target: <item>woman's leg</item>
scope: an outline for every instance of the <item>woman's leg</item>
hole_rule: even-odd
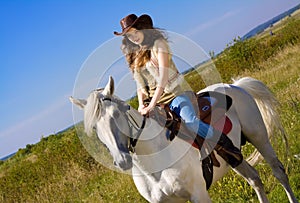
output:
[[[185,123],[185,124],[189,129],[190,130],[204,138],[212,138],[213,134],[213,129],[207,124],[203,122],[198,118],[191,102],[189,98],[185,95],[180,95],[175,98],[174,98],[170,104],[170,109],[178,115]]]

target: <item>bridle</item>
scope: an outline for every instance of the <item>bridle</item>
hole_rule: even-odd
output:
[[[143,118],[141,126],[140,127],[134,118],[130,113],[130,111],[132,107],[124,102],[118,99],[112,97],[104,96],[100,94],[99,95],[99,99],[104,102],[105,101],[109,101],[114,103],[117,104],[118,108],[125,116],[128,123],[129,129],[130,130],[129,134],[129,141],[128,150],[133,153],[135,153],[135,147],[137,143],[140,136],[141,135],[146,123],[146,116],[143,116]],[[137,132],[136,133],[134,137],[133,135],[133,129],[136,129]]]

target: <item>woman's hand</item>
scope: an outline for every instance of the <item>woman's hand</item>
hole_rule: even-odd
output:
[[[145,107],[142,103],[140,106],[139,104],[138,111],[140,114],[142,110],[142,109],[146,108]]]
[[[149,112],[155,108],[153,107],[155,106],[151,105],[151,103],[147,106],[143,106],[145,105],[139,106],[138,111],[142,114],[140,115],[145,115],[149,113]]]

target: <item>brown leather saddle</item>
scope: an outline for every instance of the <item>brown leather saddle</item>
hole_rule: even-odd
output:
[[[184,93],[189,97],[192,102],[193,106],[199,117],[202,121],[212,126],[227,135],[231,130],[232,126],[231,120],[226,116],[226,113],[232,104],[232,100],[230,96],[217,92],[211,92],[209,91],[198,94],[196,94],[192,91],[188,91]],[[194,139],[190,136],[191,132],[185,128],[183,121],[182,123],[180,117],[170,110],[169,105],[160,105],[161,108],[156,108],[153,113],[150,114],[150,116],[158,121],[160,125],[165,127],[170,130],[170,133],[168,139],[173,140],[178,134],[180,129],[184,135],[180,135],[180,137],[187,141],[191,142],[195,148],[196,146],[194,142]]]

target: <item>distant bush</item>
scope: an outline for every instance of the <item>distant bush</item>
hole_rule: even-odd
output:
[[[289,19],[284,28],[278,31],[270,37],[266,38],[262,38],[254,37],[243,41],[239,38],[234,39],[222,53],[215,62],[216,67],[221,74],[224,81],[229,81],[233,74],[238,75],[246,69],[257,69],[263,67],[259,67],[259,64],[264,61],[273,56],[280,51],[285,47],[289,45],[293,45],[298,44],[300,40],[300,36],[299,32],[300,28],[300,20],[293,19]]]
[[[135,109],[138,109],[138,98],[136,97],[132,97],[134,98],[131,98],[128,102],[129,105]]]

